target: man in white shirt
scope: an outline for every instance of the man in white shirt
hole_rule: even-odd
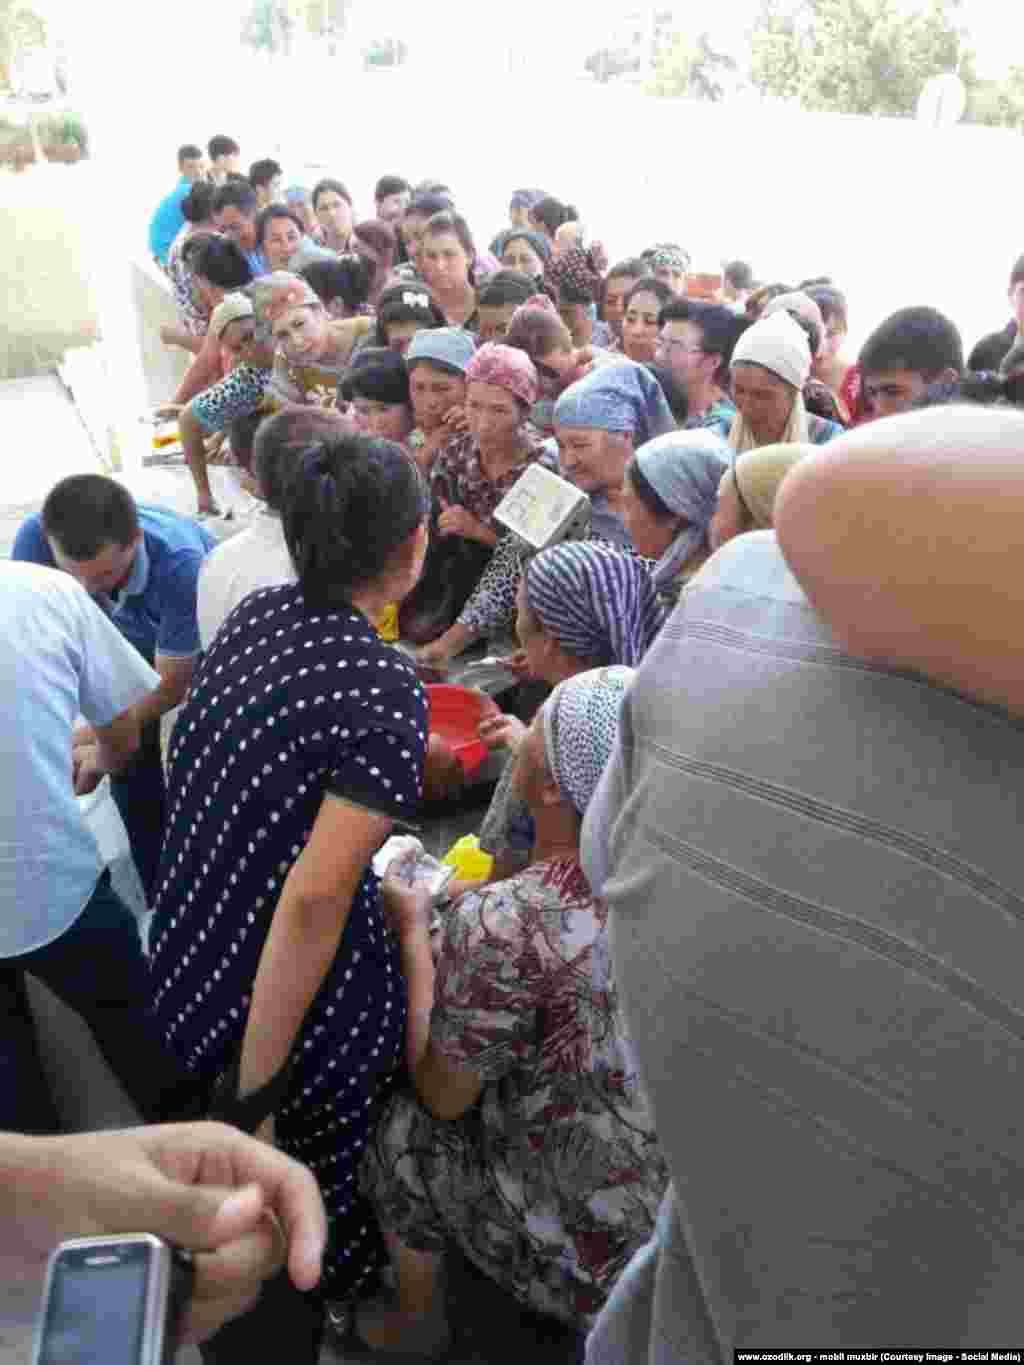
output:
[[[280,515],[280,503],[283,486],[296,460],[298,451],[263,448],[255,436],[261,417],[239,419],[232,425],[231,442],[236,455],[239,442],[253,445],[251,460],[256,495],[264,500],[266,506],[249,527],[216,547],[204,562],[199,577],[197,593],[197,615],[202,649],[208,650],[217,632],[234,609],[252,591],[295,581],[296,575],[284,537]]]
[[[0,718],[0,745],[8,793],[0,805],[0,1005],[7,1019],[0,1051],[0,1130],[27,1131],[54,1126],[55,1116],[43,1085],[22,976],[28,970],[87,1020],[110,1066],[144,1116],[152,1119],[180,1113],[191,1087],[148,1024],[148,975],[135,917],[112,890],[74,796],[93,790],[105,773],[121,769],[137,751],[140,737],[136,706],[158,689],[160,678],[71,575],[31,563],[7,561],[0,565],[0,688],[6,700]],[[72,758],[72,734],[80,714],[94,727],[97,744]]]

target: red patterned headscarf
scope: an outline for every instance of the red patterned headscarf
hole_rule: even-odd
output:
[[[498,343],[488,343],[479,348],[475,353],[466,371],[466,379],[468,383],[477,382],[491,384],[504,389],[511,393],[528,407],[532,407],[538,397],[538,377],[533,363],[524,351]]]

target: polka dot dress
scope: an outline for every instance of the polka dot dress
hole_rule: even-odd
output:
[[[427,729],[426,698],[411,666],[355,610],[310,611],[297,585],[254,592],[231,614],[205,657],[174,731],[168,769],[169,815],[151,935],[151,976],[155,1014],[168,1045],[197,1076],[212,1080],[237,1057],[257,967],[282,885],[309,836],[323,798],[329,792],[396,819],[415,812],[419,798]],[[294,1048],[292,1086],[275,1120],[280,1148],[309,1165],[318,1179],[332,1225],[323,1287],[334,1297],[357,1290],[383,1260],[378,1228],[356,1190],[356,1174],[368,1138],[404,1053],[406,1001],[397,940],[385,925],[377,880],[368,868],[356,890],[339,951],[307,1015]]]

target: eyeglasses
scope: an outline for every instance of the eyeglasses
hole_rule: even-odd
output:
[[[706,354],[704,348],[699,346],[691,346],[681,340],[659,336],[657,343],[657,348],[666,351],[677,350],[685,354]]]

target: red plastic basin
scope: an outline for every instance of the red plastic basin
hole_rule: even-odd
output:
[[[479,691],[451,684],[430,684],[426,686],[430,708],[430,733],[443,740],[455,754],[468,778],[473,776],[487,757],[488,748],[479,737],[478,727],[485,715],[494,713],[498,709],[491,699]]]

